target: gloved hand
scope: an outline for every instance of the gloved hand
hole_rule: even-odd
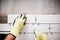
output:
[[[35,36],[35,40],[47,40],[47,38],[46,34],[45,34],[35,31],[34,38]]]
[[[10,33],[11,34],[15,36],[16,37],[19,33],[19,31],[20,33],[22,29],[26,20],[26,19],[25,15],[20,15],[22,16],[18,16],[16,20],[15,19],[13,27]]]

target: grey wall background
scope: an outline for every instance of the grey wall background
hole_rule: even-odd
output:
[[[1,4],[0,8],[1,7],[0,9],[1,13],[34,13],[45,14],[49,13],[47,14],[56,14],[54,13],[59,14],[60,12],[60,0],[1,0],[0,2],[1,2],[0,6]]]

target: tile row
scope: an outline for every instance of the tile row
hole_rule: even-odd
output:
[[[34,14],[26,14],[27,19],[26,22],[27,23],[60,23],[60,15],[40,15],[36,14],[38,15]],[[8,23],[13,23],[13,22],[17,16],[22,15],[20,14],[8,14]],[[36,19],[36,20],[35,21],[35,19]]]
[[[30,24],[26,24],[23,29],[22,32],[33,32],[35,30],[42,32],[50,32],[48,31],[52,32],[56,32],[59,33],[60,31],[60,24],[51,24],[49,27],[49,24],[42,24],[38,25],[36,24],[34,25]],[[14,25],[4,24],[0,24],[0,31],[6,31],[6,32],[11,30],[11,29],[13,26]],[[49,30],[49,28],[50,28],[50,29]]]
[[[15,39],[18,40],[34,40],[34,34],[27,34],[23,35],[25,34],[22,34],[18,35],[19,36]],[[60,40],[60,34],[56,34],[50,35],[51,34],[47,35],[47,40]]]

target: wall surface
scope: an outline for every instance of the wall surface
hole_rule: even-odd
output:
[[[8,13],[6,14],[11,13],[32,13],[37,14],[35,13],[44,14],[59,14],[60,12],[60,1],[58,0],[3,0],[1,3],[1,13]]]
[[[17,40],[34,40],[34,30],[36,30],[40,32],[46,33],[47,37],[48,40],[59,40],[60,38],[60,15],[42,15],[36,14],[38,15],[34,14],[26,14],[27,20],[26,19],[26,24],[23,29],[21,33],[21,35],[20,33],[16,39]],[[6,23],[4,24],[0,24],[0,34],[5,34],[9,33],[11,29],[13,26],[13,22],[17,16],[22,15],[20,14],[8,14],[8,16],[7,20],[8,20],[6,25]]]
[[[32,31],[36,30],[40,32],[46,33],[47,35],[47,40],[60,40],[60,0],[1,0],[0,3],[1,3],[0,6],[1,4],[0,9],[0,14],[8,14],[6,15],[7,17],[7,23],[0,23],[0,34],[5,34],[9,33],[11,29],[13,26],[13,22],[18,15],[25,14],[27,18],[26,24],[23,29],[21,35],[20,33],[16,39],[17,40],[34,40],[34,32]],[[1,20],[1,16],[0,18]]]

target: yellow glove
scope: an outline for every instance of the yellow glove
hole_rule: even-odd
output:
[[[35,31],[35,36],[34,34],[35,40],[47,40],[46,34],[45,34]]]
[[[24,15],[20,15],[22,16],[18,16],[14,23],[14,25],[10,33],[16,37],[19,33],[19,31],[20,33],[24,25],[26,18]]]

